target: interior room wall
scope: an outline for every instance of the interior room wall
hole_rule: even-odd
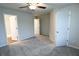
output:
[[[70,17],[70,28],[69,39],[68,46],[75,47],[73,48],[78,48],[79,50],[79,25],[78,27],[79,21],[79,5],[71,5],[73,6],[69,6],[68,8],[71,12]]]
[[[47,14],[41,15],[40,18],[40,33],[43,35],[49,35],[49,30],[50,18],[50,14],[49,13]]]
[[[4,14],[16,15],[18,20],[17,19],[18,25],[18,30],[19,36],[19,40],[23,40],[31,37],[34,36],[34,19],[32,14],[30,13],[19,11],[11,9],[4,7],[0,7],[0,47],[7,45],[6,38],[7,40],[6,35],[6,33],[4,19]]]
[[[49,33],[49,37],[50,41],[54,43],[55,45],[55,32],[56,28],[55,30],[56,25],[55,27],[56,23],[55,19],[55,15],[54,11],[51,11],[50,14],[50,20]]]
[[[7,45],[6,36],[5,28],[3,15],[2,11],[3,11],[1,7],[0,10],[0,47]]]

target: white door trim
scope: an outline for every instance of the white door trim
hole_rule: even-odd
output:
[[[5,17],[6,15],[11,16],[15,16],[17,19],[17,15],[7,14],[4,13],[3,15],[4,19],[4,23],[5,21]],[[18,29],[17,30],[17,38],[16,36],[17,40],[19,40],[19,38]],[[17,29],[18,27],[18,23],[16,18],[16,21],[17,25],[16,23]],[[7,32],[5,29],[6,32],[6,40],[7,38]],[[6,22],[5,24],[5,28],[6,30]]]
[[[68,23],[67,34],[67,47],[69,44],[69,38],[70,32],[70,28],[71,16],[71,11],[70,9],[68,14],[69,14],[68,18],[69,16],[68,21],[69,19]]]

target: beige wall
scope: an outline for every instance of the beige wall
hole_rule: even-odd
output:
[[[50,12],[50,21],[49,34],[49,39],[53,42],[55,42],[55,31],[56,33],[55,28],[55,15],[54,17],[55,13],[53,12],[54,11]]]

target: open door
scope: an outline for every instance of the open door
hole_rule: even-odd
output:
[[[7,40],[9,44],[16,42],[18,39],[18,31],[17,20],[17,16],[13,15],[9,15],[5,14],[4,16],[5,22],[6,32]]]
[[[34,21],[34,34],[35,36],[39,36],[40,34],[40,19],[39,18],[35,18]]]

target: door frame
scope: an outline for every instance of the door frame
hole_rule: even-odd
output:
[[[10,16],[8,15],[12,16],[16,16],[16,21],[17,25],[16,23],[17,29],[18,27],[17,16],[17,15],[12,14],[8,14],[4,13],[3,15],[4,19],[5,29],[6,35],[6,39],[7,43],[8,43],[7,34],[6,24],[5,19],[5,15],[7,15]],[[17,42],[19,39],[18,28],[17,31]],[[12,43],[11,42],[11,44],[12,44]],[[9,45],[10,44],[8,44],[8,45]]]
[[[66,42],[68,47],[69,45],[69,40],[70,34],[70,30],[71,18],[71,10],[69,10],[68,17],[68,21],[69,19],[68,23],[67,34],[67,41]]]
[[[34,19],[34,35],[36,36],[40,35],[40,24],[40,20],[41,19],[38,18]],[[38,26],[39,27],[38,30],[39,31],[37,35],[36,32],[37,31],[35,31],[37,26]],[[39,21],[37,22],[39,23],[36,27],[35,24],[36,26],[35,20],[37,21]]]

